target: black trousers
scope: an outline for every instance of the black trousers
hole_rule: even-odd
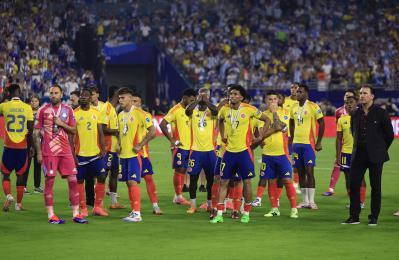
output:
[[[85,186],[86,200],[86,204],[92,206],[94,206],[94,201],[95,197],[94,190],[94,177],[93,173],[89,172],[88,171],[85,177]]]
[[[369,170],[369,175],[371,190],[371,216],[377,220],[380,212],[381,204],[381,181],[382,175],[383,163],[372,163],[369,158],[366,148],[363,149],[359,148],[355,157],[352,162],[351,166],[350,179],[350,215],[354,217],[354,218],[358,218],[361,211],[360,204],[360,189],[361,183],[367,169]]]
[[[31,163],[33,160],[34,170],[34,187],[36,188],[40,187],[41,181],[41,164],[38,163],[36,155],[32,158],[33,157],[29,157],[28,162],[28,166],[25,173],[24,172],[25,180],[25,188],[27,185]]]

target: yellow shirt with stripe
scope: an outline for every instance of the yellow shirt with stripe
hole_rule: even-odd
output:
[[[353,138],[350,127],[351,127],[351,116],[346,114],[347,115],[343,115],[338,119],[337,124],[337,132],[342,132],[342,153],[352,154],[353,144]]]
[[[111,103],[107,101],[103,106],[101,111],[100,111],[104,119],[105,124],[109,129],[116,130],[119,128],[118,123],[118,117],[115,109]],[[105,140],[106,150],[112,152],[116,152],[118,145],[118,141],[116,136],[114,135],[105,135]]]
[[[213,116],[211,112],[208,108],[204,111],[200,111],[198,107],[193,110],[191,117],[191,137],[192,143],[191,150],[198,151],[213,151],[215,148],[215,128],[216,124],[217,116]],[[203,117],[203,122],[200,121]]]
[[[185,108],[179,103],[170,109],[166,116],[164,118],[169,124],[173,123],[174,124],[174,128],[172,130],[172,135],[175,139],[180,141],[182,145],[181,144],[180,148],[186,150],[190,150],[191,144],[191,132],[190,121],[189,117],[185,114]]]
[[[224,129],[227,141],[226,151],[233,152],[240,152],[249,149],[252,139],[253,132],[252,121],[253,118],[259,119],[262,114],[258,109],[251,105],[243,103],[241,103],[240,107],[236,110],[229,107],[223,107],[219,112],[218,118],[223,119],[224,125]],[[234,125],[232,125],[232,120],[234,121]]]
[[[33,112],[31,106],[23,102],[19,99],[11,99],[13,100],[0,104],[0,114],[2,114],[4,118],[4,125],[5,133],[4,142],[4,146],[8,148],[19,149],[23,149],[27,148],[27,139],[26,137],[28,133],[27,122],[29,121],[33,121]]]
[[[144,121],[139,127],[138,132],[139,138],[139,142],[141,142],[147,134],[148,132],[148,128],[152,126],[153,126],[153,120],[151,114],[147,112],[140,108],[134,108],[140,111],[144,116]],[[143,157],[148,158],[149,156],[149,151],[148,142],[143,148],[142,155]]]
[[[74,110],[74,113],[76,120],[77,133],[75,137],[75,146],[77,155],[86,157],[99,155],[100,152],[99,141],[98,124],[105,124],[104,119],[99,111],[91,107],[90,109],[86,111],[79,107]]]
[[[129,158],[137,157],[138,154],[133,151],[133,147],[140,142],[139,129],[141,126],[145,124],[145,115],[144,111],[137,109],[133,108],[128,112],[123,111],[118,114],[119,130],[119,134],[121,145],[121,151],[119,157],[124,159]],[[127,126],[127,131],[125,130]]]
[[[287,133],[284,133],[280,131],[275,133],[265,139],[264,142],[263,150],[262,151],[263,155],[274,156],[288,155],[288,137]],[[281,121],[287,125],[289,124],[290,114],[289,116],[289,111],[283,108],[279,108],[277,111],[277,114],[280,120]],[[268,111],[263,112],[269,119],[272,125],[274,123],[273,114],[270,110],[266,110]]]
[[[303,106],[304,107],[300,107],[298,103],[294,104],[291,109],[290,114],[290,118],[294,120],[295,124],[295,131],[294,136],[293,143],[308,144],[314,145],[316,136],[316,121],[324,116],[319,106],[315,103],[307,100]]]
[[[283,108],[284,109],[288,111],[291,111],[291,109],[293,105],[298,103],[298,101],[291,98],[291,96],[289,96],[284,99]],[[289,124],[287,126],[288,131],[287,132],[289,137],[290,137]]]

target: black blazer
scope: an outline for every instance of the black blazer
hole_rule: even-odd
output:
[[[394,137],[393,129],[391,121],[387,111],[375,105],[372,105],[369,110],[367,117],[366,144],[369,159],[373,163],[381,163],[385,162],[389,160],[388,150],[393,141]],[[358,135],[360,132],[359,128],[361,115],[365,113],[360,106],[351,116],[351,129],[354,141],[352,156],[352,160],[355,159],[358,147]]]

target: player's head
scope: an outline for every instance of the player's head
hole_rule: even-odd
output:
[[[96,85],[92,85],[88,87],[91,91],[91,102],[96,105],[97,105],[98,99],[99,101],[99,90]]]
[[[348,96],[345,101],[345,108],[348,112],[350,115],[355,109],[356,111],[357,105],[358,100],[357,100],[356,96]]]
[[[11,98],[16,97],[20,97],[22,93],[21,90],[20,86],[17,84],[11,84],[7,89],[9,94]]]
[[[30,98],[30,106],[31,104],[32,109],[38,109],[40,105],[40,98],[35,92]]]
[[[298,101],[302,101],[302,102],[306,101],[307,98],[308,100],[309,88],[307,85],[303,84],[299,84],[299,86],[296,93],[296,98]]]
[[[70,104],[74,109],[78,107],[79,105],[79,100],[80,92],[77,90],[70,92]]]
[[[119,103],[122,109],[124,109],[132,105],[132,101],[133,93],[132,89],[125,87],[123,88],[121,88],[118,92],[118,97]]]
[[[356,93],[353,89],[349,89],[345,91],[344,98],[344,103],[345,101],[348,97],[356,97]]]
[[[268,107],[269,107],[274,104],[274,105],[278,106],[279,100],[279,93],[275,91],[271,90],[273,91],[269,91],[266,95],[266,103]]]
[[[235,84],[233,85],[229,85],[229,97],[230,103],[234,105],[235,104],[242,102],[247,95],[246,91],[245,90],[241,85]]]
[[[198,102],[201,104],[205,104],[205,101],[209,100],[210,96],[210,90],[207,88],[200,88],[198,91],[198,95],[203,97],[203,101]]]
[[[92,89],[87,87],[80,89],[80,91],[79,102],[81,106],[86,107],[90,106],[91,102],[92,94]]]
[[[368,104],[373,103],[374,97],[374,90],[372,86],[368,85],[362,85],[359,92],[360,98],[360,103],[363,104]]]
[[[63,94],[63,92],[62,87],[57,84],[55,84],[51,86],[49,91],[50,101],[52,105],[56,105],[61,103],[62,98]]]
[[[291,95],[292,98],[296,98],[298,87],[299,89],[300,83],[298,82],[293,82],[290,87],[290,91]]]
[[[285,97],[282,93],[278,93],[278,106],[282,107],[285,101]]]
[[[182,102],[184,106],[186,106],[191,103],[195,101],[196,95],[196,91],[194,89],[188,88],[184,90],[182,94]]]
[[[140,107],[141,109],[142,103],[142,99],[140,94],[136,92],[134,92],[132,96],[132,102],[133,106],[138,107]]]

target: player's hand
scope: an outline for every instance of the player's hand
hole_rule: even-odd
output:
[[[322,150],[322,146],[321,143],[316,143],[315,149],[317,150],[315,151],[321,151]]]
[[[29,156],[30,158],[34,157],[35,153],[35,151],[33,147],[30,147],[29,152]]]
[[[133,148],[133,153],[134,151],[137,155],[139,152],[142,148],[142,146],[140,145],[135,145]]]
[[[79,163],[78,165],[79,162],[77,157],[75,154],[74,158],[75,166],[78,167]]]
[[[337,157],[334,162],[334,167],[339,167],[342,165],[338,162],[340,161]]]
[[[177,147],[182,146],[181,142],[180,141],[173,138],[171,140],[171,146],[174,148],[179,148]]]
[[[42,164],[42,153],[41,152],[37,152],[36,156],[38,164]]]
[[[100,153],[100,157],[103,158],[106,156],[107,152],[105,149],[101,149]]]
[[[272,113],[276,112],[278,108],[278,104],[276,103],[271,103],[269,106],[269,108]]]
[[[60,126],[64,125],[63,124],[63,122],[60,118],[55,116],[54,118],[53,116],[53,121],[55,125]]]
[[[227,144],[227,138],[223,137],[225,138],[222,138],[222,142],[226,144]]]

